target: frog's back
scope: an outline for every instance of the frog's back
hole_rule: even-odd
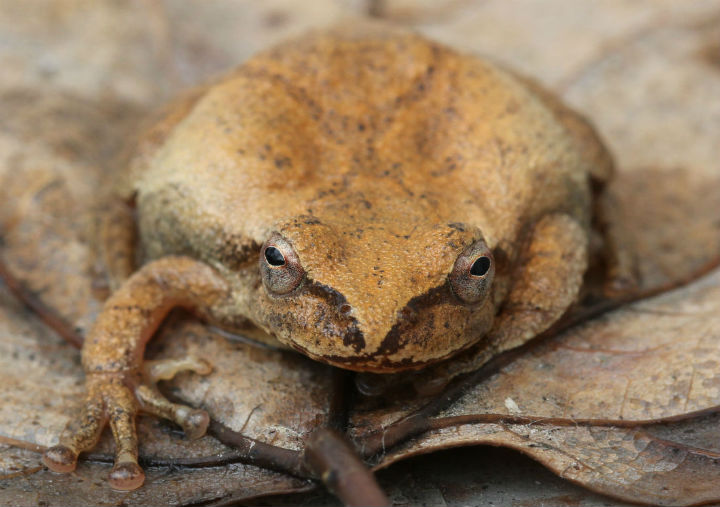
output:
[[[136,163],[134,190],[147,195],[171,190],[196,203],[187,205],[188,212],[210,216],[254,216],[252,221],[236,223],[237,234],[263,241],[270,225],[288,216],[311,214],[329,200],[349,195],[361,196],[372,206],[378,199],[421,202],[440,221],[469,223],[481,227],[489,243],[511,242],[527,221],[556,209],[570,213],[586,225],[589,220],[589,162],[550,106],[513,75],[479,58],[463,55],[409,32],[373,25],[358,28],[344,27],[309,34],[260,54],[188,102],[166,124],[159,147]]]

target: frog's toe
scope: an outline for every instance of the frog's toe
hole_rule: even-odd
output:
[[[50,470],[60,473],[68,473],[75,470],[79,453],[91,449],[96,444],[106,420],[102,397],[96,393],[91,391],[86,399],[79,417],[71,421],[61,435],[59,444],[48,449],[44,452],[42,461]]]
[[[633,292],[636,291],[639,285],[637,278],[630,276],[616,276],[606,281],[603,287],[603,292],[606,297],[612,299],[618,298]]]
[[[354,380],[357,391],[363,395],[369,397],[377,397],[386,393],[392,385],[389,379],[390,375],[373,374],[375,373],[358,372],[355,376]]]
[[[209,416],[206,411],[199,409],[194,409],[179,404],[176,413],[176,421],[183,429],[187,437],[191,440],[195,440],[204,436],[207,430],[210,420]]]
[[[178,359],[168,359],[149,361],[145,361],[144,366],[145,375],[150,384],[154,384],[161,380],[167,380],[171,379],[179,373],[186,371],[191,371],[201,375],[208,375],[212,370],[212,366],[208,361],[192,356]]]
[[[435,396],[440,394],[450,382],[451,377],[443,375],[432,376],[428,375],[420,375],[413,380],[413,386],[416,392],[421,396]]]
[[[116,490],[125,491],[133,490],[138,488],[144,483],[145,475],[141,467],[135,461],[130,461],[115,464],[109,475],[108,481],[111,487]]]
[[[44,453],[42,459],[43,464],[47,466],[51,471],[59,473],[69,473],[75,470],[78,456],[73,450],[66,446],[62,445],[57,445],[47,449]]]
[[[640,277],[632,268],[622,269],[614,268],[609,270],[605,281],[602,288],[604,297],[611,299],[616,299],[636,292],[640,286]]]
[[[135,395],[126,385],[123,377],[119,376],[114,378],[103,387],[107,401],[107,413],[115,444],[115,464],[109,476],[109,482],[112,488],[125,491],[135,489],[141,486],[144,481],[145,475],[137,463],[138,453],[138,443],[135,422],[138,406]]]
[[[636,291],[640,286],[641,282],[641,278],[639,273],[638,260],[634,252],[630,251],[627,247],[615,247],[614,251],[612,251],[607,262],[606,277],[603,287],[603,292],[606,297],[612,299],[620,297]]]
[[[192,440],[199,438],[205,435],[210,420],[208,414],[204,410],[196,409],[180,404],[173,403],[168,400],[153,386],[143,384],[136,389],[136,395],[142,406],[143,410],[156,416],[171,420],[182,427],[187,437]]]

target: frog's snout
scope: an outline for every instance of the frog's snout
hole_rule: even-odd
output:
[[[393,217],[394,209],[388,209],[383,222],[375,223],[373,216],[354,216],[351,223],[337,223],[337,216],[297,217],[278,228],[261,249],[259,261],[262,282],[257,321],[280,340],[313,359],[348,369],[363,371],[388,372],[419,368],[450,356],[476,342],[487,332],[494,312],[488,296],[494,273],[493,256],[480,231],[459,223],[407,227],[402,224],[407,218]],[[345,234],[349,229],[354,231],[352,238]]]
[[[475,305],[459,304],[448,283],[421,297],[416,298],[398,310],[388,309],[381,303],[373,305],[364,300],[355,305],[333,288],[309,280],[294,297],[273,300],[273,304],[265,306],[269,311],[265,316],[271,330],[280,340],[313,359],[346,369],[359,371],[388,372],[419,368],[446,358],[476,342],[490,329],[494,313],[490,304]]]

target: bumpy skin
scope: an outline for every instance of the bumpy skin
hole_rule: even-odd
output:
[[[550,326],[575,301],[587,264],[593,205],[591,182],[607,180],[613,164],[590,126],[537,86],[485,60],[457,53],[414,34],[382,26],[342,27],[310,34],[260,54],[223,79],[178,100],[140,143],[120,194],[135,205],[144,267],[126,281],[108,302],[82,353],[90,391],[82,431],[69,431],[45,458],[56,471],[72,468],[78,452],[91,447],[104,419],[111,417],[120,451],[114,488],[138,487],[142,472],[136,465],[132,420],[149,382],[138,381],[144,344],[169,308],[178,304],[189,305],[220,325],[275,339],[319,361],[354,370],[385,373],[425,367],[465,350],[455,368],[449,360],[431,370],[449,376],[478,366],[496,352],[519,345]],[[448,281],[459,256],[483,239],[491,253],[495,278],[486,296],[473,303],[462,302]],[[305,275],[297,288],[284,295],[272,294],[262,280],[263,244],[278,236],[292,247]],[[124,252],[133,234],[119,233],[117,225],[128,222],[124,211],[105,236],[122,240]],[[119,269],[118,281],[126,277],[130,264],[107,255]]]

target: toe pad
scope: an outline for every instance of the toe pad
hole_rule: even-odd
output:
[[[125,491],[133,490],[138,488],[144,483],[145,475],[142,469],[137,463],[131,462],[123,462],[115,465],[109,475],[109,482],[111,487],[116,490]]]
[[[61,473],[68,473],[75,470],[77,462],[77,454],[68,447],[61,445],[57,445],[46,450],[43,455],[42,461],[51,471]]]

